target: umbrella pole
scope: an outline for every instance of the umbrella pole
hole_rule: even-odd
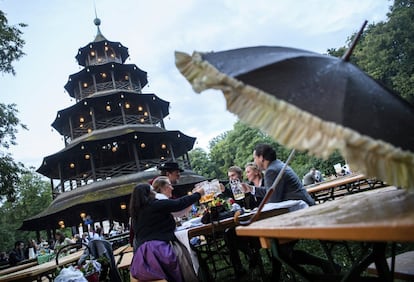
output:
[[[348,61],[349,61],[351,55],[358,41],[362,34],[363,30],[364,30],[366,25],[368,21],[366,20],[365,20],[361,28],[351,44],[351,45],[344,55],[342,56],[342,60],[347,62]]]
[[[287,167],[293,158],[293,157],[295,153],[295,149],[292,149],[292,150],[289,155],[281,170],[274,181],[272,185],[266,193],[265,196],[261,202],[256,213],[248,220],[246,221],[239,221],[239,219],[240,211],[237,211],[234,216],[234,221],[238,224],[243,225],[241,226],[246,226],[256,221],[260,214],[264,206],[267,202],[273,193],[281,179]]]

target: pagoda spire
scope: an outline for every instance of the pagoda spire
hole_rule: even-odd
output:
[[[98,42],[107,40],[103,35],[100,30],[100,27],[99,27],[101,23],[101,21],[97,16],[94,20],[94,23],[97,27],[97,34],[94,40],[94,42]]]

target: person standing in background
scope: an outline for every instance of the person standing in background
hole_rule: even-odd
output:
[[[184,170],[179,167],[178,163],[174,162],[166,162],[159,165],[158,168],[160,171],[160,176],[164,176],[168,177],[172,185],[178,184],[181,174]]]

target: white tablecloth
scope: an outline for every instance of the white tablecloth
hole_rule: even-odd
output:
[[[185,222],[179,227],[177,227],[175,234],[178,240],[185,245],[189,252],[191,256],[195,272],[198,273],[199,266],[199,262],[196,254],[191,248],[188,235],[188,229],[197,226],[202,225],[201,221],[201,217],[195,218]],[[277,203],[269,203],[265,204],[262,211],[272,210],[275,209],[288,208],[289,212],[297,210],[308,207],[308,206],[304,201],[300,200],[290,200]]]
[[[289,200],[285,201],[276,203],[269,203],[265,204],[262,210],[263,211],[271,210],[276,209],[288,208],[290,212],[308,207],[308,204],[302,200]]]
[[[186,229],[176,230],[175,234],[178,240],[185,245],[189,252],[192,260],[195,273],[198,273],[199,265],[198,259],[196,254],[191,248],[188,236],[188,229]]]

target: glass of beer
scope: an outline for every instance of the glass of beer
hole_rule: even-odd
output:
[[[204,181],[196,185],[197,187],[201,186],[204,188],[205,194],[201,197],[199,202],[202,203],[206,203],[211,201],[215,198],[214,197],[221,193],[219,182],[217,179],[215,179],[210,182],[208,181]]]
[[[237,179],[233,180],[230,180],[230,186],[235,200],[241,200],[245,198],[245,196],[241,188],[241,184],[239,180]]]

